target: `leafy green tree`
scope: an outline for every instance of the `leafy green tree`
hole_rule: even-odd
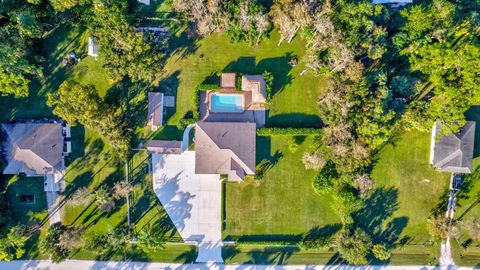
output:
[[[114,199],[112,194],[109,189],[105,186],[101,186],[100,188],[95,191],[95,195],[96,203],[100,211],[105,212],[109,212],[113,210],[115,206],[115,199]]]
[[[372,242],[370,236],[365,232],[358,228],[353,231],[346,230],[337,237],[336,242],[336,246],[339,253],[341,257],[351,264],[358,265],[365,265],[368,263],[367,258],[368,255],[372,246]]]
[[[28,85],[30,81],[29,77],[38,77],[42,75],[41,69],[29,62],[22,51],[18,49],[0,44],[0,95],[14,95],[18,97],[24,97],[28,96]]]
[[[50,3],[55,10],[55,11],[62,12],[87,3],[92,1],[88,0],[49,0]]]
[[[25,11],[18,13],[16,16],[17,26],[21,34],[31,38],[37,38],[41,37],[42,31],[42,30],[35,16],[34,15],[31,11]]]
[[[375,244],[373,247],[373,254],[375,257],[376,258],[383,261],[390,259],[391,255],[391,251],[386,245],[382,244]]]
[[[129,228],[121,226],[123,227],[118,227],[109,230],[108,234],[98,235],[92,239],[87,245],[87,249],[93,252],[101,258],[106,258],[107,254],[118,253],[123,253],[130,247],[129,234]]]
[[[162,44],[154,38],[149,39],[147,34],[136,32],[134,28],[130,23],[127,16],[127,1],[123,0],[93,0],[94,19],[91,26],[94,37],[99,46],[101,55],[104,60],[104,67],[108,72],[112,79],[117,80],[125,76],[129,76],[133,80],[153,81],[163,68],[163,61]]]
[[[18,225],[11,227],[6,236],[0,238],[0,260],[9,261],[16,259],[20,259],[25,252],[25,244],[29,237],[26,226],[21,225]]]
[[[454,3],[443,0],[435,0],[431,2],[427,2],[404,10],[400,13],[406,21],[405,26],[401,28],[402,32],[396,35],[402,34],[409,37],[409,42],[405,44],[402,53],[408,57],[413,71],[420,71],[429,82],[418,96],[417,100],[426,100],[429,104],[426,110],[417,110],[413,108],[418,113],[423,113],[423,122],[431,126],[435,120],[442,123],[449,128],[443,130],[444,133],[457,132],[465,123],[465,113],[471,106],[480,102],[479,69],[480,44],[478,37],[479,27],[476,18],[480,8],[474,5],[470,8],[463,9],[463,3]]]
[[[56,223],[51,225],[48,230],[45,239],[41,243],[41,251],[47,254],[50,254],[52,261],[57,263],[62,261],[69,257],[69,251],[63,248],[60,244],[60,238],[63,233],[67,228],[60,223]]]
[[[137,245],[144,250],[159,250],[164,248],[165,240],[165,236],[161,231],[156,228],[152,226],[147,226],[140,230],[137,236]]]
[[[105,103],[99,96],[94,86],[89,84],[85,86],[73,81],[66,81],[60,85],[58,92],[54,93],[48,93],[47,105],[54,107],[53,112],[60,117],[72,125],[80,123],[88,128],[99,132],[103,137],[107,139],[109,144],[114,148],[119,151],[119,154],[125,154],[128,149],[130,140],[130,135],[129,130],[124,121],[122,115],[117,113],[108,107]]]

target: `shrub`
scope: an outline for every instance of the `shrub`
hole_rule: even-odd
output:
[[[194,124],[196,121],[196,119],[192,118],[181,118],[177,126],[178,129],[182,130],[186,129],[187,126],[191,124]]]
[[[320,170],[321,169],[326,165],[326,162],[320,152],[316,151],[317,152],[305,152],[302,157],[302,161],[306,169]]]
[[[95,195],[96,203],[100,211],[105,212],[109,212],[113,210],[115,206],[114,198],[108,188],[104,186],[101,186],[95,193]]]
[[[316,128],[287,128],[275,127],[271,127],[269,128],[263,128],[257,129],[257,135],[260,136],[270,136],[279,135],[298,136],[303,136],[319,134],[320,133],[320,129]]]
[[[367,256],[369,253],[372,246],[371,238],[367,233],[362,230],[357,228],[353,231],[345,231],[338,236],[336,240],[336,246],[341,257],[351,264],[358,265],[367,265]]]
[[[129,245],[129,229],[123,226],[112,229],[110,229],[108,233],[103,235],[97,235],[91,240],[87,246],[88,250],[94,253],[101,258],[106,258],[110,254],[120,252],[124,252],[128,249]]]
[[[43,252],[51,255],[52,262],[59,262],[64,260],[69,257],[72,253],[83,245],[82,237],[81,236],[83,229],[79,227],[68,227],[60,223],[56,223],[48,228],[46,237],[41,244],[41,248]]]
[[[159,250],[164,248],[165,238],[164,240],[164,235],[161,231],[156,229],[151,226],[146,226],[138,233],[137,238],[137,245],[144,250]]]
[[[80,187],[74,192],[70,198],[70,203],[74,206],[78,206],[87,204],[90,200],[92,196],[90,195],[92,195],[88,188],[86,187]]]
[[[119,181],[114,184],[114,189],[113,198],[118,199],[125,198],[127,197],[129,193],[133,191],[133,187],[131,184],[124,181]]]
[[[323,194],[324,192],[328,192],[332,191],[334,187],[333,183],[335,179],[339,177],[338,173],[336,171],[334,163],[330,161],[329,160],[326,164],[316,176],[314,179],[312,184],[315,191],[319,194]]]
[[[196,88],[200,91],[220,90],[220,86],[217,84],[201,84]]]
[[[264,71],[262,74],[263,77],[265,81],[266,85],[267,98],[267,102],[271,101],[271,100],[273,93],[273,85],[274,77],[272,73],[268,71]]]
[[[377,244],[373,246],[373,255],[378,259],[384,261],[388,260],[391,256],[391,252],[390,249],[388,249],[386,245],[381,244]]]

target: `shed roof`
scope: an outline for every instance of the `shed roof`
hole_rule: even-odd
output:
[[[229,180],[239,181],[243,179],[245,174],[255,174],[255,168],[256,162],[255,158],[256,142],[256,123],[212,122],[198,122],[195,129],[195,146],[196,158],[195,173],[200,174],[229,174]]]
[[[12,124],[2,124],[4,153],[3,154],[6,164],[3,171],[4,174],[13,174],[24,173],[28,175],[40,175],[51,174],[57,171],[62,171],[64,166],[63,159],[64,139],[62,131],[62,125],[58,123],[16,123]]]
[[[443,136],[440,140],[435,139],[442,135],[440,134],[443,127],[441,124],[437,124],[433,130],[435,138],[432,154],[433,156],[432,161],[432,165],[446,172],[461,173],[472,173],[472,163],[474,146],[475,132],[475,122],[469,120],[464,127],[463,126],[459,132]]]
[[[236,73],[222,73],[221,75],[221,79],[220,84],[221,88],[235,88],[236,86]]]
[[[151,140],[147,142],[147,150],[150,152],[164,154],[180,154],[182,153],[181,146],[181,141],[156,140],[155,140]]]
[[[163,93],[157,92],[149,92],[148,95],[148,108],[147,125],[150,126],[155,129],[163,124]]]

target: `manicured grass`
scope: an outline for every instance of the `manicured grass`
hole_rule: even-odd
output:
[[[40,223],[45,220],[47,213],[47,207],[46,196],[44,190],[44,178],[39,177],[12,176],[14,177],[2,177],[5,182],[6,186],[5,192],[6,198],[10,205],[14,216],[17,222],[24,224],[29,224],[33,219]],[[27,195],[35,197],[32,201],[22,201],[22,196]]]
[[[430,238],[426,225],[426,220],[437,207],[438,205],[446,202],[445,196],[449,184],[450,174],[440,172],[432,168],[429,164],[430,140],[430,134],[416,131],[403,131],[401,136],[381,150],[378,161],[374,166],[371,176],[375,184],[374,197],[367,201],[367,209],[360,218],[364,218],[363,225],[380,238],[393,238],[397,242],[420,245],[427,244]]]
[[[273,137],[257,137],[257,163],[264,159],[270,160],[274,164],[272,168],[265,173],[264,179],[260,180],[247,179],[244,183],[226,183],[225,202],[226,223],[223,237],[247,235],[257,235],[264,238],[270,235],[277,238],[290,237],[304,233],[318,226],[340,223],[339,219],[333,211],[330,204],[330,195],[320,196],[315,193],[312,187],[312,180],[316,173],[312,170],[306,170],[301,160],[303,153],[311,148],[314,137],[271,136]]]
[[[35,225],[35,224],[40,226],[40,232],[31,234],[25,245],[25,253],[21,258],[30,258],[45,259],[44,254],[40,254],[38,243],[40,237],[44,235],[49,225],[47,214],[47,206],[46,195],[44,191],[44,179],[41,177],[7,176],[0,175],[1,186],[4,187],[5,197],[11,208],[14,222],[29,226]],[[25,195],[34,196],[34,201],[22,201],[22,196]]]
[[[194,88],[205,81],[210,82],[219,82],[216,78],[223,70],[243,73],[258,74],[266,70],[272,72],[275,78],[273,89],[274,95],[270,106],[269,119],[267,124],[274,125],[301,126],[318,126],[320,122],[317,103],[318,98],[324,91],[327,82],[325,78],[306,74],[302,76],[299,75],[304,66],[301,62],[297,67],[291,67],[288,63],[292,57],[300,58],[304,53],[304,42],[299,38],[293,40],[291,44],[285,43],[277,47],[278,34],[273,32],[270,39],[262,42],[259,46],[250,46],[244,43],[234,44],[230,43],[229,38],[222,34],[213,34],[195,42],[188,39],[183,35],[173,41],[176,51],[167,62],[164,74],[161,79],[160,88],[168,93],[176,94],[176,112],[167,122],[171,125],[175,125],[189,111],[194,110]]]

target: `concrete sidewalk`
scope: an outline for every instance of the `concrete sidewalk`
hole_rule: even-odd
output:
[[[5,270],[95,270],[171,270],[175,269],[190,270],[270,270],[317,270],[324,269],[335,270],[339,269],[344,270],[417,270],[427,270],[440,269],[439,267],[418,265],[416,266],[359,266],[337,265],[250,265],[252,264],[238,265],[210,264],[186,264],[162,263],[129,262],[121,261],[114,262],[112,261],[108,262],[92,261],[68,260],[59,264],[55,264],[47,260],[40,260],[24,261],[0,262],[0,269]],[[456,268],[460,270],[475,269],[470,267],[460,267]]]

